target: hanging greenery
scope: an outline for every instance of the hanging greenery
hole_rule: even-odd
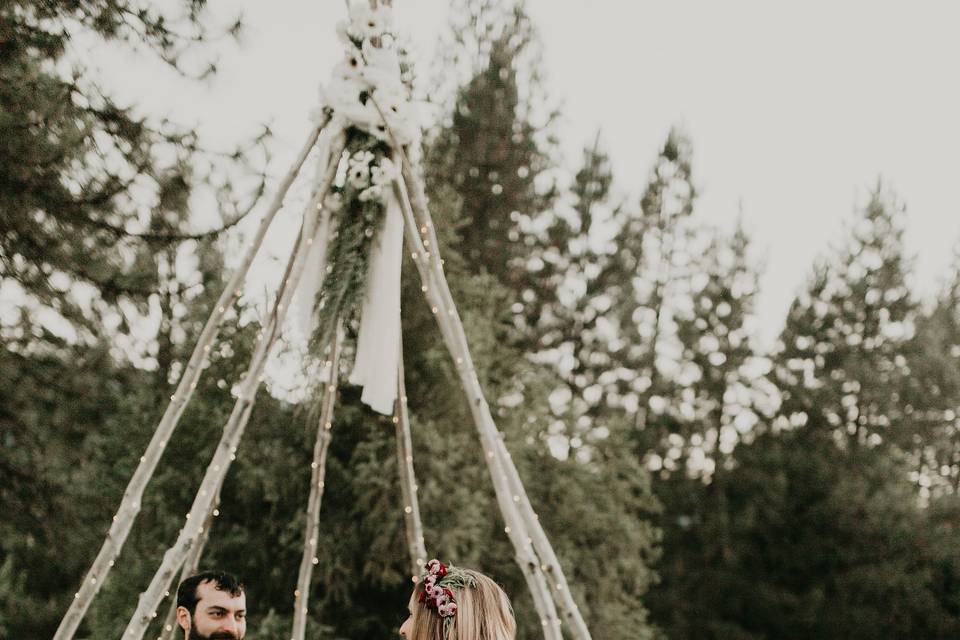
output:
[[[329,250],[327,271],[316,299],[318,322],[311,340],[311,351],[321,353],[332,340],[338,317],[348,321],[363,297],[372,246],[384,221],[385,207],[383,199],[394,178],[397,169],[387,157],[389,146],[383,141],[355,127],[347,129],[347,171],[343,186],[336,186],[324,204],[332,213],[335,230]]]

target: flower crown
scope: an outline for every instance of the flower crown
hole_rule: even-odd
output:
[[[434,610],[444,623],[444,634],[449,635],[458,608],[452,588],[476,587],[476,580],[464,571],[453,566],[448,566],[436,559],[432,559],[426,564],[422,580],[424,584],[424,590],[420,593],[418,601],[430,609]]]

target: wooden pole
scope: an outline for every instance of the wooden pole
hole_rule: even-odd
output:
[[[218,508],[220,500],[219,489],[210,511],[204,521],[198,541],[190,550],[180,574],[179,582],[175,585],[169,585],[167,593],[172,600],[162,627],[159,640],[173,640],[178,625],[176,621],[177,601],[176,593],[178,584],[197,572],[202,555],[210,535],[210,530],[215,519],[219,514]]]
[[[318,544],[320,511],[325,484],[326,461],[333,423],[333,412],[336,400],[339,373],[342,336],[343,331],[339,319],[330,346],[329,379],[324,387],[322,404],[319,419],[313,460],[311,464],[311,487],[307,506],[304,545],[295,593],[293,628],[291,640],[304,640],[306,627],[310,589],[313,567],[318,561],[316,554]]]
[[[549,587],[511,494],[508,480],[496,451],[496,441],[500,436],[494,424],[473,367],[469,352],[465,347],[465,339],[461,341],[457,336],[458,317],[455,307],[450,306],[440,292],[446,279],[439,279],[432,267],[432,261],[426,246],[421,240],[404,181],[398,178],[395,184],[395,190],[404,212],[406,238],[426,291],[426,296],[449,350],[455,359],[460,376],[480,438],[497,500],[506,525],[504,529],[515,550],[517,563],[524,575],[540,618],[546,640],[562,640],[559,621]]]
[[[576,638],[590,638],[589,632],[569,589],[559,561],[532,506],[507,449],[501,439],[498,453],[504,466],[508,471],[515,498],[519,498],[518,504],[520,513],[525,523],[534,547],[542,562],[541,567],[547,575],[548,582],[560,607],[563,617],[573,630]]]
[[[192,543],[197,539],[202,519],[209,510],[217,487],[222,481],[233,459],[262,379],[262,371],[288,309],[290,301],[303,270],[307,256],[319,229],[326,225],[317,219],[323,202],[336,174],[344,144],[344,138],[342,134],[331,145],[330,161],[320,186],[305,213],[304,223],[297,247],[293,254],[263,336],[259,341],[252,357],[250,366],[242,383],[237,401],[187,517],[186,522],[175,544],[165,553],[162,561],[147,590],[142,593],[137,608],[124,633],[123,640],[140,640],[156,613],[156,609],[173,575],[182,565]],[[323,210],[323,218],[329,219],[329,210]]]
[[[315,144],[322,128],[329,122],[329,118],[313,128],[292,166],[278,186],[277,191],[260,224],[245,255],[227,283],[202,331],[176,389],[125,491],[119,507],[102,546],[55,633],[54,640],[71,640],[120,553],[141,507],[143,493],[182,414],[194,391],[227,311],[239,297],[242,284],[253,260],[261,247],[265,235],[280,208],[290,187]]]
[[[465,333],[446,280],[439,254],[439,245],[422,186],[406,156],[400,148],[401,168],[404,186],[409,185],[413,196],[410,200],[407,190],[403,190],[414,213],[414,222],[421,234],[427,236],[423,246],[433,246],[427,258],[436,283],[438,303],[433,308],[447,313],[435,313],[439,322],[443,321],[449,324],[454,344],[450,351],[455,357],[468,396],[478,399],[482,406],[473,414],[487,424],[484,428],[478,421],[477,428],[496,429],[473,366]],[[531,541],[543,561],[542,567],[549,575],[547,582],[576,640],[590,640],[590,633],[573,598],[561,566],[545,533],[529,501],[518,473],[503,444],[491,451],[501,461],[501,465],[508,479],[513,499],[530,534]]]
[[[393,421],[396,427],[397,447],[397,460],[402,496],[406,538],[410,564],[410,573],[412,582],[416,583],[427,559],[423,529],[417,494],[417,487],[412,454],[412,442],[405,386],[403,356],[401,343],[398,371],[398,390]]]

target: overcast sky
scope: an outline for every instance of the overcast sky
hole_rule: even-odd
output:
[[[730,227],[740,212],[766,265],[759,305],[761,332],[767,344],[780,329],[789,302],[804,282],[815,258],[842,240],[843,225],[881,175],[908,208],[907,249],[916,256],[917,290],[928,297],[936,290],[960,235],[960,91],[958,85],[960,3],[865,0],[787,2],[737,1],[530,0],[527,6],[542,37],[549,93],[564,107],[559,132],[570,167],[598,130],[613,162],[618,193],[636,198],[651,164],[671,125],[680,124],[694,141],[694,172],[701,192],[697,215],[707,223]],[[144,57],[116,56],[107,48],[84,55],[118,94],[152,112],[196,125],[207,140],[228,145],[254,133],[262,122],[274,127],[272,175],[282,175],[303,141],[317,88],[341,53],[333,27],[346,13],[341,0],[223,0],[210,3],[215,15],[226,17],[239,8],[246,16],[247,30],[241,46],[221,45],[220,73],[209,83],[191,86]],[[438,36],[446,26],[448,2],[441,0],[395,0],[399,30],[412,38],[417,63],[430,66]],[[269,241],[272,253],[281,254],[293,234],[292,211]]]

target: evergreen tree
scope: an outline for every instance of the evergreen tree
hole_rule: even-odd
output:
[[[180,55],[200,45],[210,35],[203,22],[203,2],[176,3],[161,10],[146,2],[10,2],[0,9],[0,183],[0,289],[17,304],[0,317],[0,355],[4,373],[0,391],[0,489],[4,513],[21,514],[3,521],[0,564],[15,579],[0,589],[0,629],[18,637],[51,636],[102,536],[123,489],[92,475],[96,469],[128,479],[145,441],[136,436],[148,434],[173,363],[170,350],[143,331],[161,306],[164,318],[176,316],[198,282],[185,283],[172,266],[192,251],[184,240],[215,237],[219,230],[194,235],[186,231],[186,202],[193,186],[211,177],[196,170],[193,160],[200,151],[193,133],[166,122],[155,123],[113,100],[65,53],[72,37],[91,37],[133,48],[146,47],[183,72]],[[87,465],[109,451],[104,468]],[[224,204],[233,202],[228,185],[223,185]],[[71,545],[62,545],[63,531],[72,532]],[[124,448],[135,442],[137,454]]]
[[[715,474],[708,485],[689,483],[668,498],[658,489],[666,514],[676,508],[674,521],[665,520],[664,561],[658,566],[663,584],[648,599],[654,621],[676,638],[947,638],[957,633],[957,554],[945,513],[956,513],[955,501],[941,501],[937,510],[920,508],[907,479],[908,460],[900,443],[909,441],[908,406],[903,393],[906,351],[915,309],[904,285],[908,277],[896,224],[896,210],[878,189],[854,226],[849,244],[835,261],[820,264],[809,288],[793,305],[773,363],[783,402],[770,428],[761,421],[755,438],[736,446],[723,473]]]
[[[505,7],[489,0],[464,0],[453,7],[455,52],[446,69],[455,73],[468,69],[469,81],[458,87],[443,126],[432,138],[427,153],[427,181],[451,185],[462,202],[458,248],[471,266],[471,273],[489,272],[514,292],[517,320],[530,324],[537,319],[524,317],[538,306],[533,301],[542,296],[542,277],[526,263],[538,224],[553,200],[553,189],[548,186],[551,168],[549,122],[553,119],[541,95],[537,36],[521,1]]]
[[[689,475],[708,477],[720,468],[740,440],[752,437],[760,415],[771,412],[776,403],[776,391],[765,377],[770,362],[756,351],[754,299],[758,291],[758,272],[749,260],[749,238],[740,224],[728,238],[717,232],[701,234],[699,242],[707,245],[692,264],[686,293],[690,302],[675,313],[678,340],[682,346],[682,358],[675,379],[683,387],[680,411],[686,422],[686,432],[670,436],[673,440],[669,454],[685,461]]]
[[[690,223],[696,191],[693,184],[691,163],[692,151],[689,141],[675,128],[669,134],[654,164],[638,210],[626,216],[614,240],[617,247],[616,258],[602,277],[608,284],[607,294],[614,303],[610,315],[615,319],[617,330],[615,353],[619,368],[615,398],[634,419],[635,451],[641,454],[661,446],[675,427],[679,402],[674,402],[674,386],[668,374],[680,351],[674,320],[678,294],[688,274],[685,269],[692,230]]]
[[[906,369],[906,348],[913,331],[916,307],[906,281],[907,261],[903,254],[900,208],[878,186],[852,227],[850,240],[836,261],[819,265],[807,291],[792,305],[778,346],[776,373],[784,404],[778,426],[809,426],[809,430],[826,429],[843,445],[849,447],[900,444],[906,435],[901,428],[905,408],[899,392]]]
[[[958,251],[945,286],[939,295],[932,310],[918,318],[916,334],[905,350],[909,374],[904,381],[903,397],[904,411],[904,435],[900,441],[910,457],[913,479],[918,483],[921,499],[960,494],[960,264],[960,251]]]
[[[611,356],[610,343],[614,336],[607,313],[613,303],[606,294],[604,275],[609,273],[615,247],[603,234],[619,213],[619,207],[612,208],[610,190],[613,178],[607,155],[599,148],[599,134],[594,145],[584,150],[582,166],[575,176],[568,210],[560,210],[543,235],[543,241],[533,245],[531,260],[544,275],[546,288],[555,293],[537,313],[539,322],[536,328],[540,348],[531,356],[535,362],[549,365],[563,383],[551,393],[551,410],[555,417],[549,426],[550,437],[555,447],[579,449],[584,443],[609,433],[608,420],[615,419],[623,423],[620,408],[610,407],[606,401],[605,388],[615,376],[615,362]]]
[[[826,431],[809,432],[802,428],[782,433],[766,432],[735,450],[736,466],[686,497],[690,504],[709,500],[711,508],[702,509],[665,538],[665,562],[658,567],[664,582],[647,597],[653,620],[673,638],[764,639],[950,638],[958,632],[957,548],[944,513],[956,514],[955,504],[937,516],[918,507],[908,484],[899,477],[901,465],[880,448],[839,449]],[[724,493],[723,501],[710,500],[705,494],[711,489]]]
[[[610,400],[634,417],[634,450],[665,477],[678,470],[709,477],[717,463],[756,422],[758,410],[769,410],[774,400],[771,385],[764,379],[765,363],[754,346],[753,300],[757,290],[758,272],[748,259],[749,239],[741,226],[729,236],[698,224],[693,212],[696,194],[692,171],[692,144],[680,131],[672,129],[655,163],[637,212],[625,215],[615,239],[616,254],[601,274],[606,299],[614,301],[610,315],[617,320],[613,356],[616,367],[608,377],[616,379],[616,386],[610,389]]]
[[[202,19],[204,2],[192,0],[171,6],[169,14],[139,0],[106,3],[54,1],[40,3],[13,1],[0,8],[3,38],[0,42],[0,71],[5,79],[0,95],[0,276],[6,288],[47,309],[44,315],[58,317],[61,330],[89,338],[102,327],[110,306],[122,298],[141,303],[154,290],[149,277],[133,257],[140,249],[181,239],[181,233],[150,227],[150,207],[141,203],[173,197],[175,189],[188,189],[188,160],[197,147],[195,135],[166,122],[156,123],[138,115],[132,107],[123,107],[106,94],[76,61],[65,57],[66,46],[77,31],[102,39],[150,49],[178,70],[182,54],[203,42],[210,35]],[[73,64],[72,74],[60,71]]]

